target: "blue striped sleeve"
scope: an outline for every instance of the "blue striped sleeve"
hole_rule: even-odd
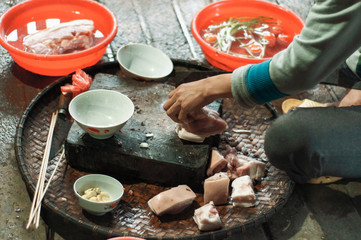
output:
[[[268,60],[261,63],[251,66],[247,73],[246,77],[246,81],[247,87],[251,96],[256,100],[258,104],[269,102],[273,100],[288,96],[288,95],[281,93],[276,87],[272,81],[269,72],[269,65],[271,60]]]

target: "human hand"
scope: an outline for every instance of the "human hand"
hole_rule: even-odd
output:
[[[339,102],[338,107],[352,106],[361,105],[361,90],[353,89],[349,89],[343,99]]]
[[[222,74],[202,79],[194,82],[186,83],[182,84],[179,86],[168,95],[169,99],[163,106],[164,110],[166,111],[168,116],[174,121],[178,123],[188,123],[192,121],[191,113],[199,111],[203,107],[210,103],[219,98],[226,97],[232,97],[231,88],[231,74]]]

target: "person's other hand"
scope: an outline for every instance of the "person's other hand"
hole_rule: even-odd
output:
[[[350,89],[341,101],[339,102],[338,107],[352,106],[361,105],[361,90],[354,89]]]

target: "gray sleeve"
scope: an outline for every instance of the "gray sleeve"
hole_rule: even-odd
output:
[[[356,76],[360,79],[361,79],[361,48],[360,48],[352,54],[346,61],[347,66],[350,68],[355,75]]]
[[[233,96],[241,106],[250,108],[256,105],[257,104],[255,100],[251,97],[248,91],[247,86],[245,81],[247,72],[248,70],[252,65],[245,65],[247,66],[240,67],[233,71],[231,80],[232,82],[232,94]]]
[[[361,0],[316,0],[307,17],[305,26],[300,35],[296,36],[294,40],[288,48],[274,56],[269,69],[271,78],[276,87],[282,92],[286,94],[295,94],[311,88],[321,81],[330,74],[354,52],[361,46]]]

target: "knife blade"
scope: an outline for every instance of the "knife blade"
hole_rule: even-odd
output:
[[[68,113],[68,106],[72,98],[72,94],[70,93],[65,94],[61,93],[58,102],[57,110],[58,112],[56,121],[54,129],[52,141],[50,150],[49,159],[53,158],[60,152],[62,148],[69,131],[72,124],[72,123],[69,118]]]

